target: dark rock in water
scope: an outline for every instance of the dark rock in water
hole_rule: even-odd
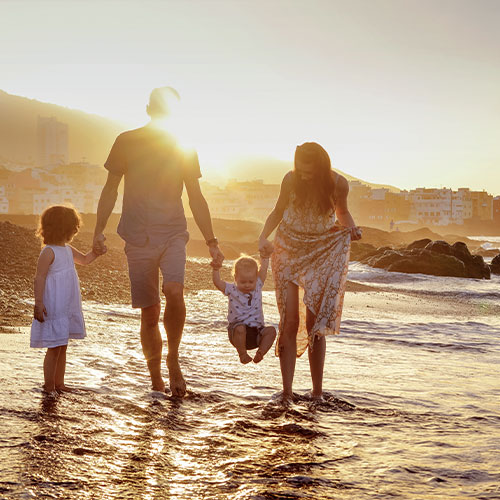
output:
[[[357,241],[353,241],[351,245],[350,256],[350,261],[360,261],[369,257],[377,253],[378,251],[376,247],[370,244]]]
[[[469,260],[472,256],[466,244],[462,242],[458,241],[460,242],[456,242],[452,245],[453,251],[453,255],[454,255],[461,260],[465,262]]]
[[[491,273],[496,274],[500,274],[500,253],[495,257],[493,258],[491,263],[489,267],[490,267]]]
[[[394,250],[386,250],[380,249],[382,253],[379,253],[368,260],[370,261],[366,262],[373,267],[378,268],[386,269],[393,263],[403,258],[403,254]]]
[[[362,262],[374,267],[396,272],[431,274],[429,275],[490,279],[490,268],[484,261],[483,257],[479,255],[472,255],[466,245],[461,242],[456,242],[453,246],[442,240],[433,241],[423,238],[412,243],[405,248],[397,250],[385,247],[379,248],[375,254],[364,258]]]
[[[425,246],[425,249],[438,253],[446,255],[453,255],[453,250],[450,244],[449,244],[445,241],[439,240],[435,240],[437,241],[432,241]]]
[[[407,249],[413,249],[424,248],[433,241],[428,238],[424,238],[424,239],[414,241],[407,246]]]
[[[443,276],[466,277],[466,271],[463,262],[451,255],[446,255],[424,249],[420,249],[413,253],[408,255],[402,259],[394,262],[387,268],[387,270],[396,272],[428,274],[438,276]]]

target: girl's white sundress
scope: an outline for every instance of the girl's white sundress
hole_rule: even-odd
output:
[[[72,251],[69,246],[48,245],[41,250],[46,252],[46,248],[51,248],[54,253],[54,260],[50,266],[46,279],[43,302],[47,312],[44,323],[34,319],[31,328],[31,347],[49,348],[67,345],[69,338],[80,339],[86,336],[85,326],[82,312],[81,297],[78,276],[76,272]]]

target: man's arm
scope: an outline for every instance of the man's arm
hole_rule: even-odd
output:
[[[98,203],[96,224],[94,232],[93,250],[99,255],[105,252],[105,246],[104,244],[105,238],[103,234],[105,227],[115,205],[118,194],[118,187],[124,174],[117,174],[108,172],[108,176],[104,186]]]
[[[218,243],[214,236],[211,218],[207,202],[201,191],[198,179],[196,178],[190,178],[185,180],[185,185],[189,200],[189,205],[193,214],[194,219],[209,247],[209,251],[214,263],[219,267],[224,259],[224,256],[219,248]]]

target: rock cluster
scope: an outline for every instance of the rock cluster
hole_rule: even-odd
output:
[[[396,248],[384,247],[376,249],[365,244],[364,248],[356,248],[353,244],[354,250],[354,255],[358,254],[358,260],[373,267],[395,272],[431,274],[429,275],[485,279],[490,279],[490,273],[500,272],[500,255],[494,258],[491,267],[485,263],[482,256],[471,254],[466,244],[462,242],[457,242],[452,245],[442,240],[421,239],[413,242],[405,247]]]

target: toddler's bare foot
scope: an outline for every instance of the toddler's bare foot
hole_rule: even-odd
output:
[[[260,350],[257,350],[257,351],[253,359],[254,363],[258,363],[262,360],[264,356]]]
[[[179,397],[184,397],[186,393],[186,384],[182,374],[178,360],[169,361],[167,358],[167,365],[169,373],[170,388],[172,396]]]
[[[245,353],[239,354],[239,357],[242,364],[247,364],[252,361],[252,359],[247,352],[243,352]]]

